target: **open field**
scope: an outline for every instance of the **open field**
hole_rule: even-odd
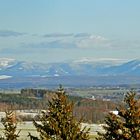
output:
[[[115,102],[119,102],[123,100],[125,95],[129,90],[130,89],[122,88],[106,88],[100,87],[98,88],[76,88],[70,89],[70,92],[68,89],[68,94],[71,94],[73,96],[79,96],[85,98],[90,98],[94,99],[92,98],[99,100],[97,99],[111,101]]]
[[[28,132],[29,132],[34,135],[37,136],[38,135],[35,128],[32,123],[33,122],[21,122],[23,123],[18,123],[17,128],[17,134],[20,130],[20,135],[19,133],[20,137],[17,139],[22,140],[29,140],[29,137],[26,136],[28,136]],[[4,129],[2,124],[0,122],[0,133],[3,137],[3,129]]]
[[[33,122],[22,122],[18,124],[17,127],[17,133],[20,129],[21,130],[20,135],[21,136],[17,139],[22,140],[29,140],[29,137],[27,137],[28,133],[29,132],[35,136],[38,136],[38,133],[37,133],[35,128],[32,123]],[[87,126],[88,129],[90,126],[90,134],[91,140],[95,140],[94,139],[97,134],[96,130],[97,131],[101,131],[99,132],[103,131],[102,129],[102,125],[90,124],[82,124],[82,127]],[[4,129],[2,124],[0,122],[0,134],[3,135],[3,129]]]

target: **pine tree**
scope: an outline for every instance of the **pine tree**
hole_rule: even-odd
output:
[[[99,135],[100,136],[96,139],[99,140],[140,140],[140,106],[140,100],[134,98],[136,94],[134,92],[130,92],[126,94],[124,101],[125,105],[117,109],[118,111],[118,115],[112,114],[114,113],[108,113],[110,114],[106,117],[105,122],[106,125],[103,127],[105,131],[105,133],[98,133]]]
[[[52,99],[48,104],[48,110],[42,112],[42,116],[40,118],[40,122],[42,123],[36,123],[38,122],[34,121],[34,124],[40,134],[40,139],[43,140],[87,140],[89,139],[89,135],[88,132],[90,131],[85,128],[83,130],[79,129],[81,128],[81,121],[77,121],[73,115],[73,104],[69,102],[68,101],[67,97],[64,90],[63,89],[61,85],[58,91],[57,91],[55,95]]]
[[[19,136],[20,131],[16,134],[17,123],[15,118],[14,113],[13,111],[5,111],[6,115],[6,116],[4,119],[3,117],[1,121],[4,127],[4,131],[5,139],[8,140],[17,140],[17,136],[18,138]]]

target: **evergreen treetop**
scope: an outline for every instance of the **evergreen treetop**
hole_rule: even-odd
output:
[[[105,122],[106,125],[103,127],[105,131],[105,133],[98,133],[99,135],[100,136],[96,139],[99,140],[140,140],[140,106],[140,100],[135,98],[136,97],[136,93],[132,91],[126,94],[124,100],[125,105],[118,108],[118,115],[112,114],[114,113],[108,113],[110,114],[106,117]]]
[[[73,103],[70,103],[67,98],[66,94],[61,85],[57,92],[56,90],[55,96],[52,99],[48,104],[48,110],[42,112],[42,116],[40,118],[40,122],[42,123],[36,123],[38,122],[34,121],[34,124],[40,134],[40,139],[43,140],[82,140],[87,140],[89,139],[89,135],[88,132],[90,131],[85,129],[81,130],[81,121],[77,121],[73,115]]]

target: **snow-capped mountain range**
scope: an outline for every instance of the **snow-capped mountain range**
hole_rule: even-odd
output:
[[[102,60],[98,61],[99,60],[93,61],[88,61],[87,59],[79,61],[75,61],[60,63],[42,64],[44,63],[33,63],[29,62],[19,61],[12,59],[4,58],[0,58],[0,79],[10,78],[15,77],[49,77],[68,76],[140,76],[140,60],[133,60],[128,62],[120,63],[119,63],[115,60],[110,61],[106,60]]]

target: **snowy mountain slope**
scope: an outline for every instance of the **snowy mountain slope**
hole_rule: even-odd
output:
[[[129,76],[140,76],[140,60],[135,60],[131,61],[121,64],[112,63],[105,61],[87,61],[87,60],[83,62],[81,61],[75,61],[71,62],[46,64],[39,63],[35,63],[19,61],[12,59],[4,58],[0,58],[0,75],[3,75],[11,77],[46,77],[69,76],[82,76],[80,75],[87,76],[122,76],[120,75]]]

